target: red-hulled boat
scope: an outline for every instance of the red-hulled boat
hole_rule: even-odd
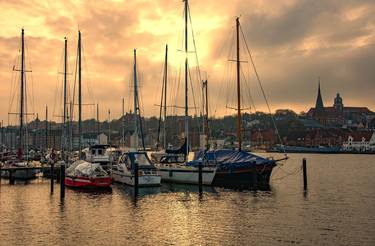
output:
[[[99,163],[92,163],[81,160],[75,162],[66,170],[65,185],[69,187],[82,188],[104,188],[109,187],[112,183],[112,179],[107,172],[103,169]]]

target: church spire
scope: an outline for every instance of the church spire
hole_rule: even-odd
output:
[[[320,85],[320,78],[319,76],[318,89],[318,94],[316,102],[316,104],[315,108],[316,112],[323,112],[324,110],[323,100],[322,99]]]

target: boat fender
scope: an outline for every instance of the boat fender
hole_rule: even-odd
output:
[[[171,169],[169,172],[169,177],[172,177],[173,175],[173,173]]]

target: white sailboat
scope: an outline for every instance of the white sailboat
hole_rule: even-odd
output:
[[[32,168],[35,167],[34,163],[29,161],[28,156],[27,131],[27,120],[25,120],[27,114],[26,97],[27,93],[26,92],[26,72],[30,72],[26,70],[25,55],[25,50],[24,29],[22,29],[21,40],[21,61],[20,68],[13,68],[14,71],[20,71],[20,89],[19,100],[20,98],[19,107],[19,113],[13,113],[19,115],[19,129],[18,144],[17,157],[9,159],[5,162],[3,166],[9,168],[30,168],[32,169],[16,170],[12,176],[16,179],[23,179],[25,180],[35,178],[37,173],[40,171]],[[10,177],[9,172],[4,170],[0,172],[1,177],[7,178]],[[23,152],[26,148],[26,153]]]
[[[114,181],[122,183],[133,186],[135,185],[135,164],[138,163],[138,186],[143,187],[156,186],[160,186],[161,182],[161,176],[157,172],[156,168],[149,159],[145,152],[129,152],[123,154],[119,159],[118,163],[112,166],[111,174]]]
[[[158,172],[161,176],[163,181],[170,182],[180,183],[195,184],[199,184],[199,172],[198,167],[194,166],[190,166],[186,165],[188,158],[187,158],[189,151],[189,129],[188,100],[188,88],[189,84],[188,77],[188,18],[189,11],[188,10],[189,6],[188,4],[188,0],[184,0],[185,33],[185,98],[185,142],[183,146],[185,148],[183,152],[185,156],[183,163],[179,162],[179,156],[174,155],[161,157],[160,163],[156,164]],[[205,185],[211,185],[216,173],[216,167],[209,167],[207,166],[202,168],[202,183]]]
[[[117,164],[111,166],[111,174],[114,181],[122,183],[133,186],[135,185],[136,172],[138,172],[138,186],[160,186],[161,180],[161,176],[157,172],[156,168],[149,159],[146,152],[137,151],[138,147],[138,120],[140,120],[139,109],[138,87],[137,74],[136,51],[134,49],[134,122],[133,147],[135,151],[124,152],[119,159]],[[141,133],[143,138],[142,130]]]

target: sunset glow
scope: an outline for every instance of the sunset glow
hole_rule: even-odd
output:
[[[283,1],[283,3],[271,1],[209,1],[201,2],[192,0],[189,4],[200,66],[203,74],[208,77],[210,85],[210,104],[215,105],[211,113],[220,116],[229,113],[219,95],[220,88],[226,88],[223,73],[223,69],[228,59],[226,50],[228,38],[233,35],[234,18],[241,15],[241,23],[273,109],[290,108],[298,112],[308,110],[314,103],[318,75],[322,78],[323,99],[329,105],[337,91],[343,95],[345,104],[375,108],[374,94],[375,34],[375,4],[370,1],[355,2],[333,1],[312,2],[308,1]],[[77,30],[81,30],[83,38],[85,60],[87,67],[83,80],[92,87],[95,103],[100,103],[103,118],[109,107],[114,117],[119,117],[121,110],[121,99],[130,95],[130,82],[132,78],[133,49],[137,48],[138,52],[144,112],[148,116],[157,114],[158,110],[154,105],[159,101],[164,55],[164,46],[169,44],[171,76],[176,75],[185,53],[179,51],[183,37],[183,5],[181,1],[74,1],[1,1],[0,57],[1,99],[0,118],[6,122],[8,117],[9,94],[12,78],[12,70],[20,41],[21,28],[25,28],[25,34],[27,45],[27,58],[31,65],[34,91],[35,113],[43,114],[45,105],[55,107],[55,91],[62,78],[57,77],[60,70],[64,36],[68,38],[70,68],[73,70],[76,50]],[[257,110],[266,110],[264,102],[259,100]],[[131,109],[131,100],[126,99],[126,110]],[[195,60],[195,55],[191,52],[188,59]],[[189,46],[193,51],[193,43],[190,39]],[[191,68],[197,65],[191,61]]]

